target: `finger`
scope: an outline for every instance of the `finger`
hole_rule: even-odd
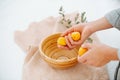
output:
[[[93,56],[89,54],[91,54],[91,50],[88,50],[84,55],[80,56],[79,60],[81,63],[81,59],[87,60],[84,62],[84,64],[92,66],[97,66],[96,63],[95,59],[94,61],[93,58],[90,57]]]
[[[68,36],[65,36],[66,43],[69,48],[72,48],[72,46],[68,38]]]
[[[77,56],[79,57],[77,58],[79,63],[86,63],[87,61],[88,60],[84,57]]]
[[[81,47],[84,48],[90,49],[92,46],[92,44],[90,43],[84,43],[84,45],[83,43]]]
[[[72,45],[67,35],[65,38],[66,39],[67,47],[69,47],[69,49],[72,49],[76,47],[75,45]]]
[[[57,47],[63,49],[69,50],[71,49],[66,46],[57,45]]]
[[[83,43],[79,40],[80,41],[74,41],[72,40],[71,44],[74,45],[78,46],[79,44],[79,46]]]
[[[84,53],[83,55],[78,57],[78,61],[81,62],[86,61],[84,60],[88,61],[87,60],[90,61],[91,61],[91,57],[90,59],[91,56],[90,55],[91,51],[89,49],[86,53],[85,51],[85,55]]]
[[[74,32],[74,28],[72,27],[66,30],[66,31],[61,34],[61,36],[63,36],[67,35],[72,32]]]
[[[68,38],[71,44],[73,45],[74,42],[70,34],[68,34]]]
[[[84,42],[88,37],[89,35],[90,37],[90,34],[88,30],[83,30],[81,34],[81,42]]]

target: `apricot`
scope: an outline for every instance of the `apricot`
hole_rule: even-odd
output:
[[[66,41],[64,37],[59,37],[57,40],[57,44],[60,45],[65,46],[66,45]]]
[[[78,53],[81,57],[85,52],[87,52],[87,50],[89,49],[85,48],[80,47]]]
[[[78,32],[72,32],[71,35],[72,39],[75,41],[79,40],[81,37],[80,33]]]

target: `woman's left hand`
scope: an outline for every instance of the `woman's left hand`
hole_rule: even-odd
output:
[[[100,43],[86,43],[82,45],[82,48],[87,48],[88,50],[86,53],[81,56],[78,56],[78,62],[93,66],[98,67],[102,66],[106,64],[112,60],[118,60],[117,51],[117,49],[115,48],[113,48],[104,44]]]

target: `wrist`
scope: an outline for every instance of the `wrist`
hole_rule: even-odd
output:
[[[91,34],[97,31],[95,29],[94,27],[95,27],[93,22],[89,22],[85,24],[85,25]]]
[[[93,33],[97,31],[107,29],[112,28],[112,26],[107,20],[104,16],[103,18],[98,19],[98,20],[86,23],[86,26],[89,26],[90,31]]]
[[[110,53],[111,51],[111,60],[119,60],[118,55],[118,49],[114,48],[112,49],[111,49]]]

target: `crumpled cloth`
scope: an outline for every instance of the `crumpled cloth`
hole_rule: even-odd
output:
[[[47,36],[54,33],[58,32],[62,32],[66,30],[67,28],[61,24],[59,22],[60,17],[53,17],[51,16],[39,22],[34,22],[30,24],[27,30],[23,31],[15,31],[14,38],[16,43],[26,54],[27,52],[24,63],[23,68],[22,80],[109,80],[109,79],[107,71],[106,66],[100,67],[98,68],[94,67],[79,63],[76,65],[70,68],[62,70],[53,68],[50,66],[41,58],[39,50],[39,46],[41,39],[42,39]],[[91,37],[95,42],[99,42],[99,41],[96,35],[94,33]],[[76,11],[75,13],[70,14],[66,15],[73,20],[76,14]]]

